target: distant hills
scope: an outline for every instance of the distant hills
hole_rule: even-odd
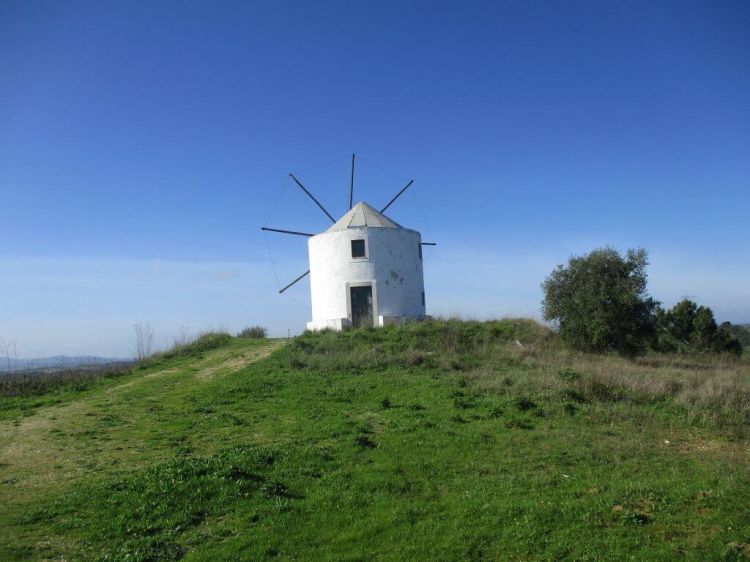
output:
[[[83,367],[100,366],[113,363],[129,362],[132,359],[102,357],[94,356],[72,356],[58,355],[56,356],[28,359],[17,359],[11,358],[9,362],[6,357],[0,357],[0,374],[4,374],[21,371],[70,369]]]

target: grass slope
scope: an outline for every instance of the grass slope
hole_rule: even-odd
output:
[[[675,560],[745,559],[750,552],[750,457],[746,435],[750,418],[750,371],[747,363],[729,359],[651,356],[636,362],[560,351],[546,330],[528,321],[440,322],[372,330],[304,335],[286,343],[225,338],[202,347],[188,346],[129,374],[46,395],[0,400],[0,560],[261,560],[265,559],[396,560]]]

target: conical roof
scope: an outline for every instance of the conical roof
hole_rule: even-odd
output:
[[[388,228],[402,228],[401,226],[364,202],[359,202],[340,219],[327,230],[327,232],[340,230],[344,230],[348,228],[363,227]]]

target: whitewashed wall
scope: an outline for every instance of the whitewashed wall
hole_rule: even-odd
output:
[[[379,317],[386,317],[385,322],[402,319],[419,319],[426,316],[422,298],[424,286],[422,261],[419,256],[421,237],[417,231],[401,228],[387,228],[355,227],[320,234],[310,238],[308,242],[312,307],[312,322],[308,323],[308,329],[341,328],[351,321],[351,312],[349,300],[349,286],[373,282],[373,314],[377,324]],[[365,239],[367,250],[367,258],[351,258],[351,243],[352,239]]]

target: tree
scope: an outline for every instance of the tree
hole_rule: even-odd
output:
[[[731,324],[728,322],[723,322],[722,326],[729,330],[733,337],[738,340],[740,344],[744,347],[750,347],[750,324],[745,324],[741,325],[737,324]]]
[[[575,349],[593,352],[615,351],[629,356],[641,353],[654,333],[656,302],[646,294],[646,281],[647,252],[643,249],[629,249],[624,257],[614,248],[604,247],[593,251],[587,255],[570,257],[567,266],[558,266],[545,280],[542,285],[544,296],[542,309],[545,320],[557,322],[561,339]]]
[[[731,324],[727,323],[717,326],[712,310],[704,306],[700,306],[687,298],[677,303],[671,310],[659,310],[657,314],[657,334],[654,346],[658,351],[683,353],[694,352],[725,352],[737,354],[742,354],[742,345],[732,333]]]

